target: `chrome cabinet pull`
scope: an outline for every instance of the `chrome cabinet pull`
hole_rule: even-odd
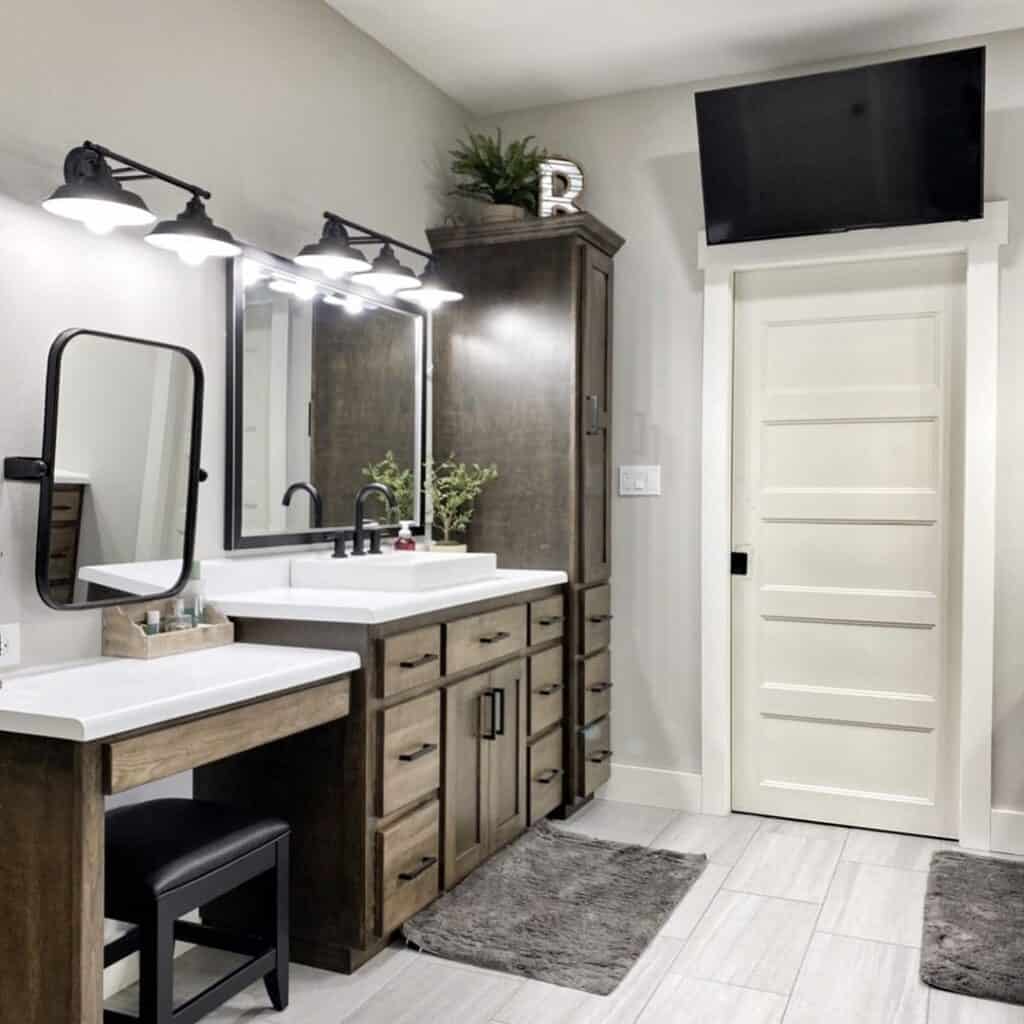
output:
[[[398,878],[402,881],[408,882],[415,880],[436,864],[438,863],[438,858],[434,856],[426,856],[421,858],[419,866],[413,870],[399,873]]]
[[[411,670],[439,660],[439,654],[433,653],[426,653],[418,657],[412,659],[399,661],[399,667],[405,670]]]
[[[407,753],[399,755],[398,760],[404,762],[413,762],[432,753],[438,749],[438,745],[434,743],[424,742],[417,750]]]

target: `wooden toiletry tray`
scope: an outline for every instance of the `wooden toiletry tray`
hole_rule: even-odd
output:
[[[174,602],[166,600],[105,608],[103,612],[102,639],[102,655],[107,656],[152,659],[234,643],[234,624],[222,613],[212,605],[207,605],[203,624],[187,630],[148,636],[143,628],[148,610],[159,610],[164,618],[172,613]]]

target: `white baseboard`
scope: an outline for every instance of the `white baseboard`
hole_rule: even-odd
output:
[[[991,829],[990,844],[992,852],[1000,852],[1018,855],[1024,855],[1024,812],[1002,809],[993,809],[991,813]]]
[[[612,763],[610,780],[598,790],[597,795],[601,798],[689,812],[699,812],[701,805],[701,774],[695,773],[663,770]]]

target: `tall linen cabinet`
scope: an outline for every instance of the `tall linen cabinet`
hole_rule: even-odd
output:
[[[561,682],[567,727],[563,734],[563,812],[569,812],[609,778],[612,753],[610,710],[611,529],[611,399],[613,259],[625,239],[587,213],[504,224],[437,228],[427,233],[446,280],[466,298],[435,313],[433,335],[433,451],[438,461],[453,452],[463,462],[498,465],[499,475],[480,498],[467,538],[471,550],[496,552],[500,567],[564,570],[569,578],[565,627],[568,638]],[[549,674],[544,680],[530,680],[527,698],[531,702],[551,694]]]

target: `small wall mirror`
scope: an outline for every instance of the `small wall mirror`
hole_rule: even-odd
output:
[[[231,282],[232,317],[228,339],[229,408],[228,429],[229,481],[226,514],[226,548],[247,548],[319,542],[352,525],[355,495],[362,486],[375,478],[394,486],[401,506],[397,517],[419,525],[423,520],[422,476],[425,446],[425,317],[414,306],[302,272],[288,261],[251,250],[235,261]],[[384,505],[367,504],[367,514],[385,525],[392,521]]]
[[[76,609],[172,596],[185,585],[193,558],[198,489],[203,391],[202,367],[191,352],[174,346],[99,332],[75,330],[62,333],[52,345],[48,366],[42,459],[11,459],[5,464],[8,478],[38,480],[41,489],[37,545],[36,576],[40,597],[53,608]]]

